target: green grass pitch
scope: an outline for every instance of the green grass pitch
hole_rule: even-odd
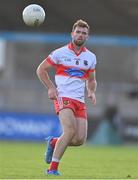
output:
[[[8,142],[0,141],[0,179],[50,179],[54,178],[59,179],[138,179],[138,147],[126,146],[111,146],[113,147],[107,146],[92,146],[72,147],[68,148],[60,164],[59,170],[63,175],[59,177],[47,176],[44,174],[44,170],[49,166],[44,162],[44,158],[45,144],[43,143],[30,143]]]

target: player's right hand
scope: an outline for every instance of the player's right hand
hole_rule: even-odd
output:
[[[56,88],[54,87],[50,88],[48,90],[48,95],[49,99],[54,100],[56,100],[58,96],[58,92]]]

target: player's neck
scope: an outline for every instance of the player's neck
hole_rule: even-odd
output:
[[[74,50],[77,52],[79,52],[84,46],[85,45],[78,46],[73,42],[72,42]]]

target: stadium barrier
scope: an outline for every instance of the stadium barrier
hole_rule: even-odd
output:
[[[70,34],[62,33],[32,33],[22,32],[24,33],[19,32],[1,31],[0,32],[0,40],[3,40],[13,42],[28,42],[47,43],[68,43],[71,39]],[[121,36],[113,35],[112,36],[108,35],[109,36],[101,35],[93,35],[95,36],[90,36],[88,41],[88,45],[99,45],[110,46],[134,47],[138,47],[138,37]]]
[[[44,141],[45,138],[51,135],[55,137],[60,135],[61,133],[61,129],[58,118],[54,115],[40,114],[23,113],[5,112],[1,112],[0,115],[0,139],[3,140],[33,140]]]

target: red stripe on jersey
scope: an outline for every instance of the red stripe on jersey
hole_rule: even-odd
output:
[[[70,76],[66,71],[70,69],[71,68],[77,68],[73,66],[65,66],[61,64],[58,64],[57,67],[56,71],[56,75],[67,76],[69,76],[70,78]],[[89,75],[90,70],[83,69],[79,69],[79,70],[84,72],[84,76],[80,77],[76,76],[71,76],[77,78],[86,79],[90,76]]]
[[[95,72],[95,69],[90,69],[89,72]]]
[[[48,63],[56,67],[56,75],[69,76],[71,76],[65,71],[71,68],[77,68],[73,66],[65,66],[61,64],[58,64],[54,63],[54,61],[49,57],[47,57],[46,60]],[[95,69],[87,69],[89,70],[83,69],[79,69],[84,72],[84,76],[80,77],[74,76],[73,77],[84,79],[87,79],[89,77],[89,73],[91,72],[95,72]]]
[[[46,63],[47,62],[52,65],[55,66],[56,66],[56,65],[52,59],[48,56],[46,59]]]

